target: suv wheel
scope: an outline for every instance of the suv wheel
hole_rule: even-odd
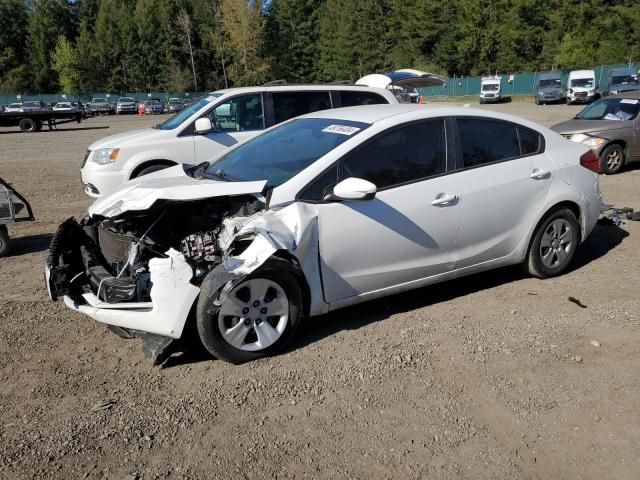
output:
[[[214,269],[205,280],[202,285],[197,307],[196,320],[199,337],[204,347],[215,357],[228,362],[239,364],[268,356],[281,350],[293,337],[301,322],[304,309],[302,291],[293,267],[290,263],[280,259],[271,259],[257,270],[226,292],[224,286],[209,294],[212,287],[211,283],[219,272],[221,267]]]

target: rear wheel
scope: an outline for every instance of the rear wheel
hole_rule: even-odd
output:
[[[580,237],[580,226],[573,212],[565,208],[560,208],[548,214],[538,227],[532,240],[524,266],[531,275],[538,278],[547,278],[562,274],[573,259]]]
[[[608,146],[601,152],[600,156],[601,172],[607,174],[615,174],[620,171],[625,162],[625,156],[624,149],[621,145],[613,144]]]
[[[7,229],[6,225],[0,225],[0,257],[6,256],[9,252],[11,247],[11,243],[9,235]]]
[[[37,131],[37,122],[30,118],[24,118],[19,121],[19,127],[23,132],[30,133]]]
[[[278,259],[273,259],[226,292],[222,286],[216,291],[206,294],[210,291],[218,269],[214,270],[203,282],[197,308],[196,322],[200,339],[204,347],[215,357],[235,364],[243,363],[268,356],[281,350],[293,337],[301,322],[304,310],[302,290],[294,272],[294,267],[288,262]]]

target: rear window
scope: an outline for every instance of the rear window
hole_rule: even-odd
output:
[[[380,104],[388,104],[389,102],[385,98],[378,94],[372,92],[360,91],[346,91],[340,91],[341,103],[343,107],[367,105]]]
[[[544,138],[536,131],[511,123],[488,119],[472,118],[458,118],[457,122],[462,150],[464,168],[474,167],[480,165],[538,153],[544,149]]]

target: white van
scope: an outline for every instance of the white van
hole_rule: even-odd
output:
[[[501,76],[490,76],[488,77],[483,77],[481,80],[481,85],[480,96],[479,100],[480,104],[489,103],[499,103],[502,101],[501,86]]]
[[[122,133],[104,138],[90,145],[82,163],[81,175],[86,195],[97,197],[131,179],[177,164],[197,164],[212,158],[226,149],[250,138],[267,128],[294,117],[321,110],[349,106],[373,104],[397,104],[398,100],[390,90],[356,86],[332,85],[282,85],[274,86],[235,88],[213,92],[197,101],[162,123],[150,128]]]
[[[595,80],[595,70],[577,70],[569,73],[567,84],[566,104],[569,105],[573,103],[590,103],[598,98],[596,81]]]

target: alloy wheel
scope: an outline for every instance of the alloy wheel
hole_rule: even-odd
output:
[[[253,278],[241,283],[232,289],[222,301],[218,315],[218,327],[225,341],[235,348],[245,351],[256,351],[263,350],[271,346],[280,339],[287,326],[289,319],[289,301],[283,288],[274,281],[263,278]]]
[[[573,247],[572,234],[572,228],[569,222],[562,218],[557,218],[548,225],[543,234],[540,243],[540,257],[543,263],[546,267],[554,269],[564,265],[568,258]]]

